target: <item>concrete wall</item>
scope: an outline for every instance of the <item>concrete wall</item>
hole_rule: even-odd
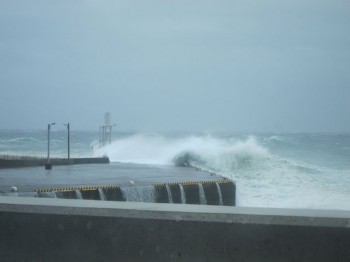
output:
[[[227,207],[171,204],[132,203],[103,201],[0,197],[0,261],[318,261],[350,261],[350,211],[324,211]]]
[[[160,203],[170,203],[169,194],[170,193],[174,204],[175,203],[182,203],[180,188],[180,184],[182,186],[186,204],[200,204],[199,184],[202,184],[204,196],[207,205],[214,205],[235,206],[236,200],[236,187],[235,183],[227,179],[218,182],[212,181],[173,183],[168,184],[166,183],[151,185],[149,185],[154,187],[155,198],[153,202]],[[102,200],[98,189],[102,190],[105,200],[110,201],[126,201],[126,199],[122,192],[121,187],[117,186],[104,186],[102,187],[96,186],[90,187],[72,188],[42,189],[38,190],[38,197],[53,197],[46,192],[53,192],[57,198],[72,199],[76,199],[77,197],[76,191],[80,191],[82,199],[93,200]],[[125,186],[132,188],[141,192],[144,186]],[[168,185],[170,192],[167,192],[166,186]],[[145,202],[141,198],[136,201]],[[24,196],[28,194],[25,192]]]

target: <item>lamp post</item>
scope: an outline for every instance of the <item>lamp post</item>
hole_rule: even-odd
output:
[[[67,126],[68,136],[68,165],[70,165],[70,123],[68,123],[63,125]]]
[[[47,149],[48,147],[47,157],[47,161],[45,165],[45,169],[48,170],[52,169],[52,164],[50,162],[50,130],[52,125],[55,125],[55,123],[50,123],[52,124],[48,124],[48,145]]]

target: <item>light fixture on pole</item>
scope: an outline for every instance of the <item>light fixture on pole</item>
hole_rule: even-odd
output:
[[[68,136],[68,165],[70,165],[70,123],[68,121],[68,123],[63,125],[67,126]]]
[[[47,157],[47,161],[45,165],[45,169],[48,170],[52,169],[52,164],[50,162],[50,130],[52,125],[55,125],[55,123],[50,123],[52,124],[48,124],[48,145],[47,149],[48,147]]]

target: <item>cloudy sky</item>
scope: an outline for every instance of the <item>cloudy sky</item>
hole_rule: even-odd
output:
[[[110,112],[119,130],[150,131],[275,131],[279,132],[322,131],[350,132],[350,0],[267,0],[263,1],[241,0],[214,1],[200,0],[63,0],[59,1],[35,0],[1,0],[0,8],[0,129],[45,129],[48,122],[62,123],[69,121],[76,130],[96,130],[103,122],[103,113]]]

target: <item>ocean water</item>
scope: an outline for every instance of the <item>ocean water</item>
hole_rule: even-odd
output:
[[[270,133],[262,134],[243,134],[229,133],[211,134],[197,133],[165,134],[119,133],[115,131],[112,144],[98,149],[98,132],[92,132],[72,131],[71,136],[71,157],[97,156],[108,155],[112,162],[158,165],[190,165],[222,175],[235,181],[237,186],[237,206],[265,207],[304,208],[350,210],[350,134],[319,133],[275,134]],[[0,134],[0,155],[13,155],[46,156],[47,152],[47,131],[14,131],[2,130]],[[50,156],[65,157],[67,153],[67,130],[58,131],[52,130],[51,135]]]

